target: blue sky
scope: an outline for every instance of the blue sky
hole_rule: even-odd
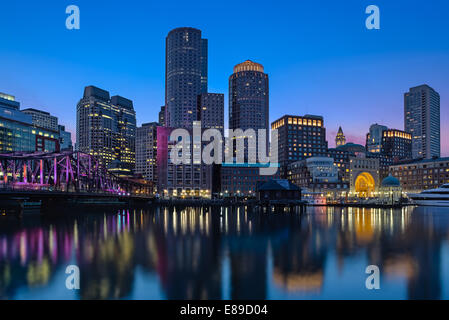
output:
[[[324,116],[330,146],[334,146],[334,137],[340,124],[350,140],[362,143],[370,124],[377,122],[395,128],[403,129],[403,93],[413,86],[427,83],[440,93],[443,155],[449,155],[449,18],[449,0],[416,1],[410,0],[281,1],[248,0],[206,1],[72,1],[2,1],[0,8],[0,91],[15,95],[23,107],[42,108],[56,115],[71,131],[75,133],[76,105],[86,85],[95,85],[133,100],[137,114],[138,124],[157,120],[157,114],[164,100],[165,37],[172,28],[183,26],[189,26],[201,29],[205,38],[209,39],[209,91],[224,93],[226,98],[225,112],[227,116],[228,79],[234,65],[248,59],[262,63],[270,77],[270,122],[286,114],[316,114]],[[379,6],[381,14],[381,30],[367,30],[365,26],[365,8],[372,3]],[[65,8],[72,4],[79,6],[81,15],[81,30],[67,30]]]

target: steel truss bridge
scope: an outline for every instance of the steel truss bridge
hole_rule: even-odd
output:
[[[39,194],[43,196],[47,194],[58,195],[100,196],[126,198],[151,198],[153,194],[153,188],[152,183],[142,180],[121,178],[106,170],[94,156],[78,151],[63,151],[52,153],[35,152],[31,153],[16,153],[0,154],[0,194]]]

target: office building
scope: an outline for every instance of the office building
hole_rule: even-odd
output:
[[[403,191],[407,192],[418,193],[423,190],[437,188],[446,183],[449,183],[449,158],[424,159],[404,161],[390,166],[390,173],[399,180]]]
[[[262,129],[266,130],[266,147],[268,151],[270,133],[269,126],[269,83],[268,76],[264,71],[264,67],[260,64],[248,60],[235,66],[232,74],[229,79],[229,129],[235,130],[240,129],[244,131],[252,128],[255,132],[256,146],[255,155],[259,149],[258,144],[258,130]],[[249,152],[253,152],[253,150],[249,151],[246,137],[239,137],[246,140],[244,141],[245,153],[245,161]]]
[[[221,192],[223,197],[231,197],[235,196],[246,197],[255,197],[258,184],[266,182],[272,179],[280,179],[280,173],[279,169],[275,175],[260,175],[260,168],[249,165],[230,165],[221,167]]]
[[[428,159],[435,157],[440,157],[440,95],[434,89],[427,85],[423,85],[411,88],[408,92],[404,94],[404,114],[405,132],[412,134],[412,155],[413,159],[423,158]]]
[[[58,125],[59,139],[60,149],[63,150],[73,150],[73,147],[71,137],[71,133],[65,130],[65,126],[62,125]]]
[[[161,126],[165,126],[165,106],[161,106],[161,107],[158,118],[159,124]]]
[[[380,153],[382,149],[382,144],[383,132],[388,129],[386,126],[381,125],[377,124],[374,124],[370,126],[369,132],[366,136],[366,148],[367,152],[372,153]]]
[[[58,131],[54,131],[34,125],[31,116],[20,111],[20,103],[16,101],[14,96],[1,93],[0,96],[0,153],[25,152],[33,152],[37,151],[46,152],[50,152],[59,151],[59,138]]]
[[[214,182],[219,184],[219,177],[213,178],[216,173],[214,165],[205,165],[201,159],[196,159],[194,152],[190,153],[194,148],[193,142],[197,139],[193,135],[192,129],[187,129],[191,138],[189,142],[185,144],[186,149],[189,149],[190,163],[185,163],[175,164],[171,156],[171,151],[179,141],[172,140],[170,136],[174,130],[179,128],[161,127],[157,127],[157,156],[156,154],[158,189],[159,194],[165,198],[211,198],[214,192],[220,189]]]
[[[14,96],[0,92],[0,108],[4,108],[11,109],[19,110],[20,106],[20,103],[16,101]]]
[[[326,138],[326,130],[324,126],[324,122],[323,117],[312,115],[298,116],[286,115],[273,122],[271,126],[272,130],[278,129],[278,161],[284,174],[288,164],[311,157],[319,157],[327,155],[328,145]]]
[[[203,93],[198,96],[198,109],[199,121],[201,121],[201,127],[204,129],[216,129],[220,131],[223,138],[224,136],[224,94],[216,93]]]
[[[178,128],[192,128],[193,122],[198,120],[197,107],[197,98],[199,94],[207,92],[207,40],[202,38],[201,31],[193,28],[184,27],[171,30],[166,38],[166,73],[165,77],[166,85],[165,106],[166,110],[165,114],[166,116],[165,123],[167,127]]]
[[[85,88],[83,97],[77,105],[77,146],[78,150],[95,156],[103,166],[120,176],[131,176],[135,166],[135,147],[136,115],[134,110],[132,101],[119,96],[110,97],[109,92],[93,86],[89,86]]]
[[[381,148],[382,153],[389,157],[393,159],[393,162],[396,162],[400,160],[412,159],[412,138],[411,134],[405,132],[400,130],[394,129],[390,129],[383,131],[382,144]]]
[[[28,109],[23,109],[22,112],[31,116],[33,124],[39,127],[47,129],[54,131],[59,131],[58,124],[58,118],[54,116],[53,116],[48,112],[32,108],[26,108]]]
[[[142,124],[142,126],[137,128],[136,135],[136,168],[135,173],[142,176],[145,180],[157,182],[157,131],[158,123],[150,123]]]
[[[336,195],[340,192],[345,191],[349,189],[349,182],[343,182],[340,178],[339,170],[333,159],[329,157],[312,157],[300,161],[294,162],[288,165],[288,171],[287,176],[288,180],[298,186],[308,189],[309,192],[314,192],[332,193]]]

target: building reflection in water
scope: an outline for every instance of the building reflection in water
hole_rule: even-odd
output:
[[[0,299],[15,299],[18,290],[34,290],[39,300],[39,288],[45,288],[57,280],[56,274],[63,272],[68,264],[78,264],[81,271],[81,288],[78,293],[79,299],[125,299],[134,295],[138,269],[155,277],[140,281],[157,281],[164,298],[171,299],[264,299],[273,296],[271,289],[303,297],[311,294],[318,298],[328,286],[330,276],[342,277],[350,259],[359,259],[364,263],[379,265],[383,281],[403,279],[406,283],[408,299],[442,299],[442,287],[441,252],[448,239],[449,215],[443,209],[407,208],[399,210],[311,207],[302,215],[290,212],[266,213],[253,212],[247,207],[221,208],[186,208],[170,207],[145,210],[125,210],[92,214],[88,212],[65,218],[44,218],[33,221],[2,221],[0,232]],[[330,272],[330,266],[337,266],[338,272]],[[153,283],[142,283],[144,287]],[[335,295],[337,299],[346,297]]]

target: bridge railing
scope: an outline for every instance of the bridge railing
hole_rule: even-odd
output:
[[[88,154],[77,151],[71,152],[45,153],[24,153],[0,154],[0,189],[7,190],[51,191],[68,192],[82,192],[112,194],[119,196],[151,196],[153,193],[153,187],[151,183],[142,180],[128,179],[119,177],[109,172],[98,162],[96,158]]]

